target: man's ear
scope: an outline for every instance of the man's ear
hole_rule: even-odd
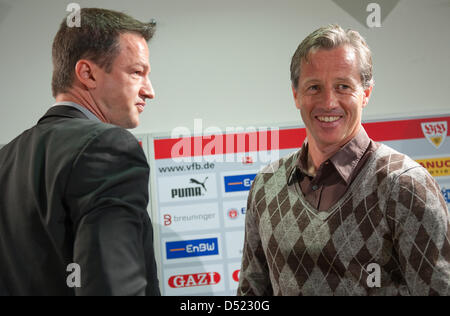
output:
[[[96,71],[98,67],[92,62],[88,60],[82,59],[76,63],[75,68],[75,75],[78,80],[79,81],[85,86],[89,89],[93,89],[96,88],[97,84],[96,78],[97,76]]]
[[[367,106],[368,103],[372,92],[373,86],[371,86],[367,88],[362,92],[364,93],[363,100],[363,109],[366,105]]]
[[[294,99],[296,106],[296,108],[300,110],[301,108],[300,103],[299,105],[298,94],[298,89],[295,88],[294,85],[291,85]]]

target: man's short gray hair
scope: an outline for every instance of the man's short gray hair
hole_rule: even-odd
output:
[[[298,47],[292,58],[290,70],[291,70],[291,81],[293,86],[297,91],[300,76],[301,74],[301,63],[303,60],[307,61],[309,54],[313,53],[321,49],[330,50],[342,46],[348,45],[353,48],[358,57],[360,65],[360,72],[361,82],[364,89],[374,85],[372,66],[372,59],[371,52],[363,37],[357,32],[353,30],[344,31],[339,25],[329,25],[318,29],[306,37]]]

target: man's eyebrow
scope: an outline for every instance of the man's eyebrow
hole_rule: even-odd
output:
[[[306,85],[312,83],[316,83],[320,82],[320,80],[315,78],[306,78],[306,80],[302,82],[301,80],[301,84],[303,85]]]
[[[354,81],[353,78],[349,77],[340,77],[336,78],[337,81],[341,81],[352,82]]]
[[[145,66],[145,63],[140,61],[134,61],[136,62],[132,62],[131,65],[134,66]]]
[[[144,71],[150,70],[148,69],[150,68],[148,64],[143,63],[139,62],[132,64],[131,67],[137,67],[135,66],[142,67],[144,68]]]

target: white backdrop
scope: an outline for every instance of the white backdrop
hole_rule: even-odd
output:
[[[447,95],[450,90],[450,44],[448,32],[450,28],[450,0],[401,0],[382,24],[382,28],[368,29],[331,0],[281,0],[275,1],[253,0],[132,0],[72,0],[0,0],[0,144],[4,144],[37,121],[53,102],[50,85],[52,68],[51,61],[51,46],[53,38],[70,2],[77,2],[83,7],[100,7],[124,11],[142,20],[157,19],[158,29],[150,45],[151,78],[156,92],[156,99],[149,102],[136,133],[169,132],[178,125],[192,128],[195,117],[203,119],[204,126],[242,126],[253,125],[278,126],[285,122],[301,121],[291,95],[289,72],[290,59],[296,48],[304,37],[318,27],[330,23],[339,23],[345,28],[355,28],[365,36],[373,51],[376,86],[369,105],[365,110],[364,116],[391,117],[394,113],[407,116],[433,112],[449,112],[450,108]]]

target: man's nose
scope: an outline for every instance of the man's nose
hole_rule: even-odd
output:
[[[336,95],[336,91],[332,88],[325,88],[323,94],[323,105],[325,109],[330,110],[335,109],[337,106],[338,108],[338,100]]]
[[[140,91],[140,96],[144,99],[152,99],[155,97],[155,93],[149,77],[147,77],[146,76],[145,81]]]

